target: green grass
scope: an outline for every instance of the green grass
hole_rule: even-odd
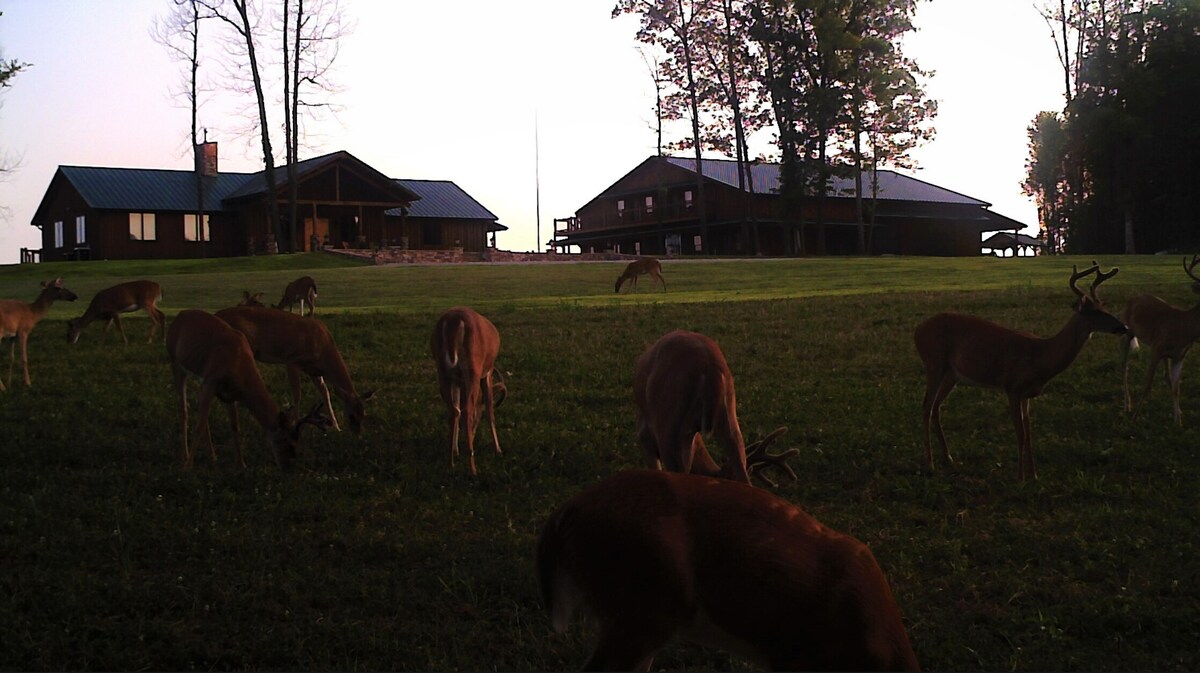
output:
[[[675,327],[700,330],[719,341],[737,378],[740,422],[751,439],[784,424],[800,480],[778,494],[871,546],[888,576],[923,667],[933,670],[1194,670],[1200,667],[1200,573],[1195,485],[1200,482],[1200,373],[1185,363],[1183,429],[1173,427],[1169,394],[1160,381],[1136,424],[1122,412],[1116,338],[1098,335],[1031,406],[1040,482],[1017,483],[1014,435],[1000,393],[962,387],[945,403],[943,418],[958,464],[929,476],[920,471],[921,366],[912,346],[912,329],[923,317],[948,309],[970,312],[1040,334],[1051,334],[1068,318],[1070,266],[1090,259],[805,259],[664,263],[669,293],[612,294],[620,263],[379,268],[350,265],[320,254],[190,262],[100,262],[0,268],[0,297],[33,299],[40,280],[61,276],[81,301],[57,305],[29,339],[33,387],[15,383],[0,399],[0,669],[562,670],[580,667],[590,652],[592,632],[586,621],[555,635],[540,607],[532,560],[535,539],[548,512],[589,483],[640,463],[630,386],[633,359],[659,336]],[[164,347],[142,343],[150,322],[140,313],[126,320],[129,347],[94,324],[69,348],[65,320],[81,313],[93,292],[125,278],[148,277],[163,284],[165,312],[231,305],[243,289],[262,290],[274,301],[286,282],[305,272],[318,279],[318,316],[330,326],[360,390],[377,389],[362,438],[343,433],[307,436],[296,472],[280,475],[253,420],[242,422],[249,470],[234,469],[225,412],[212,413],[218,464],[201,455],[190,473],[179,470],[179,424]],[[438,313],[455,304],[473,305],[499,326],[509,397],[498,413],[503,456],[480,441],[478,479],[446,466],[448,437],[427,342]],[[1136,293],[1151,291],[1180,306],[1194,301],[1176,257],[1100,258],[1123,271],[1100,290],[1114,311]],[[664,669],[745,669],[748,663],[717,651],[672,644],[654,662]],[[286,380],[278,366],[262,369],[277,399],[285,396]]]

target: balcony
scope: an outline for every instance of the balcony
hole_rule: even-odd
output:
[[[673,223],[698,219],[698,209],[695,204],[685,203],[657,204],[651,207],[639,206],[617,211],[612,202],[601,205],[605,212],[586,212],[575,217],[555,219],[555,235],[567,235],[584,231],[588,232]]]

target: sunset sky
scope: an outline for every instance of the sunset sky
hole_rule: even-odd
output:
[[[510,230],[498,236],[501,249],[529,250],[537,247],[534,131],[538,123],[541,241],[549,240],[554,217],[566,217],[654,152],[653,87],[634,38],[635,18],[610,19],[613,0],[542,0],[441,2],[342,0],[344,14],[355,29],[343,42],[337,65],[339,114],[315,128],[302,158],[344,149],[393,178],[451,179],[493,212]],[[166,13],[170,0],[0,0],[0,56],[34,64],[0,95],[0,149],[20,164],[0,186],[0,264],[17,263],[19,247],[41,248],[39,233],[30,221],[58,165],[188,169],[189,117],[186,100],[172,95],[182,80],[182,70],[149,35],[153,19]],[[936,74],[928,84],[929,94],[940,102],[936,140],[918,151],[917,177],[990,203],[995,211],[1025,223],[1036,233],[1036,207],[1019,189],[1027,153],[1026,128],[1038,111],[1062,109],[1062,78],[1047,26],[1030,3],[1010,0],[933,0],[921,3],[916,18],[919,31],[906,40],[905,53]],[[201,109],[201,123],[220,146],[220,169],[237,173],[262,169],[258,140],[237,135],[245,123],[224,93]],[[771,152],[766,140],[755,152]]]

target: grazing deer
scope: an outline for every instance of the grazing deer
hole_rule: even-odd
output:
[[[105,332],[115,323],[117,329],[126,345],[128,340],[121,323],[120,314],[143,309],[152,320],[148,343],[153,343],[157,331],[165,338],[165,315],[157,308],[157,304],[162,298],[161,288],[158,283],[146,280],[139,280],[119,284],[100,291],[93,298],[84,314],[80,317],[69,321],[68,342],[73,344],[77,342],[84,328],[96,319],[105,319]]]
[[[318,390],[335,430],[340,430],[330,397],[330,386],[343,403],[343,408],[351,429],[356,435],[361,433],[365,411],[365,403],[374,397],[373,390],[360,396],[356,391],[340,352],[326,326],[316,319],[304,318],[292,313],[265,307],[238,306],[220,310],[215,315],[243,334],[248,341],[255,359],[264,363],[286,365],[292,392],[292,404],[297,408],[300,402],[300,373],[307,375]]]
[[[42,289],[37,298],[30,304],[17,300],[0,299],[0,339],[10,336],[13,340],[10,345],[10,366],[7,378],[7,385],[11,387],[15,358],[15,351],[17,340],[20,344],[25,386],[31,385],[27,356],[27,341],[30,333],[56,300],[75,301],[78,296],[63,286],[61,277],[53,281],[41,282]],[[7,386],[0,380],[0,390],[4,390]]]
[[[263,292],[257,292],[253,293],[244,290],[242,293],[242,297],[236,305],[239,306],[265,307],[261,300],[264,294]]]
[[[1125,334],[1127,326],[1108,312],[1095,292],[1099,285],[1116,274],[1119,268],[1103,274],[1095,263],[1083,272],[1074,268],[1068,284],[1078,298],[1068,321],[1054,337],[1042,338],[969,315],[942,313],[923,321],[915,330],[914,340],[926,373],[926,390],[922,405],[925,463],[928,470],[933,470],[930,425],[936,430],[945,461],[953,463],[940,422],[940,406],[958,383],[1001,389],[1008,395],[1010,414],[1016,429],[1019,479],[1037,478],[1031,439],[1029,400],[1041,394],[1045,385],[1070,365],[1094,332]],[[1091,274],[1096,275],[1087,295],[1076,286],[1077,281]]]
[[[766,445],[787,428],[781,428],[747,450],[737,418],[734,380],[725,358],[715,341],[699,333],[677,330],[663,336],[636,360],[634,372],[634,398],[637,411],[637,438],[650,468],[724,478],[749,483],[751,473],[762,464],[773,464],[789,473],[794,481],[796,476],[785,460],[799,451],[793,448],[779,455],[766,454]],[[725,450],[726,460],[724,467],[718,467],[707,450],[701,435],[710,431]],[[774,486],[765,476],[760,474],[760,478]]]
[[[628,280],[632,291],[636,292],[639,275],[648,274],[660,283],[664,292],[666,291],[666,284],[662,274],[661,264],[659,260],[654,258],[644,258],[629,263],[616,281],[615,292],[619,293],[623,284]]]
[[[315,313],[315,303],[317,296],[317,290],[315,280],[309,276],[303,276],[288,284],[279,303],[273,307],[277,309],[285,309],[290,312],[295,303],[299,303],[301,316],[305,315],[305,306],[307,302],[309,310],[308,316]]]
[[[448,408],[450,432],[450,465],[452,469],[458,452],[460,430],[465,435],[469,457],[470,475],[477,475],[474,453],[474,437],[482,413],[481,400],[486,404],[493,442],[497,454],[501,453],[494,413],[507,394],[502,374],[494,367],[500,345],[500,336],[494,324],[470,308],[456,307],[448,310],[438,318],[431,339],[431,351],[437,367],[441,395]]]
[[[1175,424],[1182,426],[1182,414],[1180,404],[1180,388],[1183,360],[1188,351],[1200,335],[1200,303],[1187,310],[1177,308],[1152,295],[1144,294],[1132,298],[1121,313],[1121,319],[1129,329],[1121,341],[1123,386],[1126,411],[1132,411],[1132,418],[1136,419],[1150,391],[1159,362],[1166,360],[1166,379],[1172,389]],[[1136,347],[1138,343],[1146,344],[1151,350],[1150,362],[1147,368],[1143,390],[1135,409],[1131,398],[1128,379],[1128,355],[1131,347]],[[1191,262],[1183,259],[1184,270],[1193,281],[1192,290],[1200,294],[1200,279],[1193,271],[1200,260],[1200,256],[1193,255]]]
[[[294,412],[281,412],[271,397],[260,375],[248,342],[242,334],[214,315],[198,310],[184,310],[174,319],[167,333],[166,346],[172,369],[174,385],[178,393],[182,425],[183,449],[183,468],[190,469],[193,464],[193,455],[189,447],[188,409],[186,388],[188,374],[199,378],[201,386],[197,406],[197,424],[203,443],[207,444],[211,458],[215,462],[216,454],[208,428],[208,417],[214,397],[225,403],[229,416],[238,466],[245,468],[246,464],[241,451],[236,403],[243,402],[251,414],[266,430],[277,463],[281,469],[288,469],[296,454],[300,428],[306,422],[323,427],[329,422],[321,413],[321,405],[317,405],[304,419],[297,421]]]
[[[557,633],[565,630],[576,607],[595,616],[600,636],[585,671],[649,670],[656,652],[675,636],[697,644],[727,649],[771,670],[797,671],[808,670],[919,670],[903,621],[885,576],[869,548],[855,538],[830,529],[782,498],[744,484],[699,476],[648,471],[619,473],[593,485],[558,508],[546,523],[537,543],[537,574],[545,608]]]

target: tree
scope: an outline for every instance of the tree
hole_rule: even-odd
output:
[[[14,59],[0,59],[0,91],[12,87],[12,80],[19,74],[31,66],[31,64]],[[4,179],[7,175],[16,170],[20,164],[20,160],[4,152],[0,157],[0,180]],[[0,17],[4,13],[0,12]]]

